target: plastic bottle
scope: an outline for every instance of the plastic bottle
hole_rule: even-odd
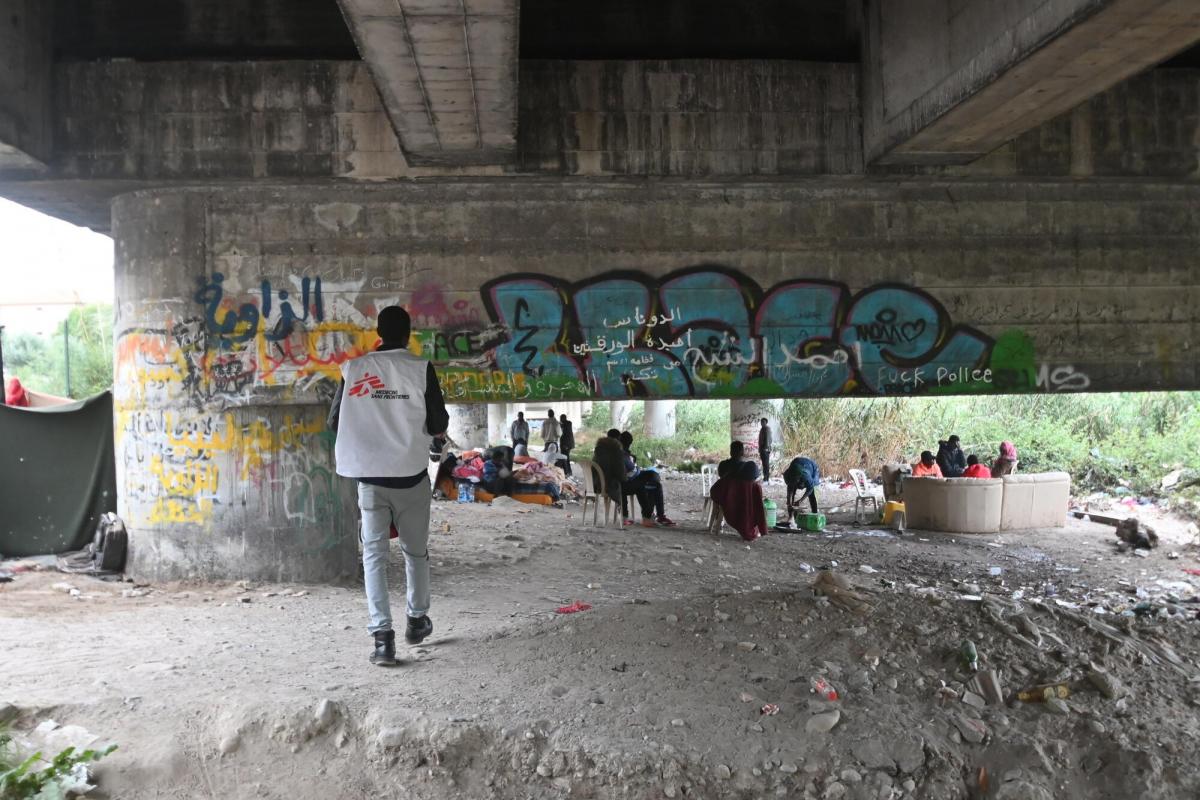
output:
[[[966,667],[972,672],[977,672],[979,667],[978,664],[978,655],[976,645],[970,640],[963,640],[960,650],[960,655]]]
[[[811,681],[812,690],[819,696],[828,701],[836,701],[840,698],[838,693],[823,677],[813,677]]]

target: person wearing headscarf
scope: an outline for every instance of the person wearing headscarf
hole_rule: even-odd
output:
[[[999,477],[1016,472],[1018,461],[1016,448],[1011,442],[1005,441],[1000,444],[1000,451],[999,456],[993,463],[991,470],[992,477]]]

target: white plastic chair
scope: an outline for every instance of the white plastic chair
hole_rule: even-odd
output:
[[[605,526],[609,526],[610,508],[613,502],[606,492],[605,478],[602,471],[591,460],[581,459],[574,462],[580,469],[580,478],[583,489],[582,508],[582,519],[586,522],[586,512],[590,501],[593,509],[593,526],[598,525],[598,512],[600,503],[603,502],[605,513]],[[619,515],[615,510],[613,516],[614,520],[619,522]]]
[[[855,501],[855,522],[861,522],[862,518],[861,514],[865,509],[868,501],[872,504],[876,517],[879,513],[879,500],[877,496],[870,492],[865,472],[860,469],[850,469],[848,471],[857,493]]]

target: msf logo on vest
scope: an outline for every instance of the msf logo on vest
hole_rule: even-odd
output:
[[[353,383],[348,393],[354,397],[368,397],[372,399],[389,400],[399,399],[404,400],[410,399],[410,395],[393,389],[388,389],[383,381],[379,376],[366,372],[363,377]]]

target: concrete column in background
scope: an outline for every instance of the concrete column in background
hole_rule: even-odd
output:
[[[488,404],[478,403],[447,404],[450,419],[448,432],[452,441],[463,449],[481,449],[487,445],[489,425]]]
[[[676,431],[676,400],[646,400],[645,404],[644,421],[644,433],[647,438],[665,438],[674,436]]]
[[[510,424],[508,403],[489,403],[487,407],[487,423],[488,445],[508,444],[508,433]]]
[[[758,460],[758,439],[761,418],[768,418],[776,453],[773,457],[772,474],[779,474],[775,466],[783,456],[778,449],[782,444],[782,433],[780,421],[784,401],[772,399],[731,399],[730,404],[730,433],[731,441],[741,441],[745,446],[747,456]]]
[[[611,422],[611,426],[620,430],[626,430],[634,409],[634,405],[636,401],[628,400],[610,401]]]
[[[43,171],[52,151],[52,98],[51,93],[53,62],[52,20],[54,4],[35,0],[0,0],[0,139],[0,169]]]

